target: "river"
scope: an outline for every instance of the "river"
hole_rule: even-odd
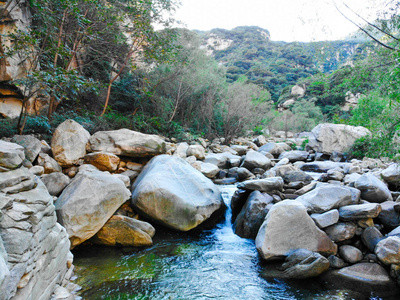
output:
[[[231,211],[227,209],[225,221],[218,224],[215,229],[196,233],[179,233],[158,229],[154,241],[154,245],[146,248],[122,249],[107,247],[83,247],[74,251],[77,278],[75,282],[81,286],[80,296],[84,299],[94,300],[101,299],[166,299],[180,299],[184,300],[197,299],[201,300],[212,299],[242,300],[275,299],[381,299],[373,295],[363,295],[355,291],[343,290],[327,290],[323,284],[314,279],[289,281],[275,278],[267,278],[263,275],[268,271],[269,266],[262,262],[257,253],[253,240],[243,239],[233,233],[231,221]],[[220,187],[225,202],[230,208],[230,200],[235,188],[234,186]],[[384,299],[399,299],[397,297]]]

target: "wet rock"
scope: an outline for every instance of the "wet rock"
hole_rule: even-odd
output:
[[[354,223],[348,222],[339,223],[326,228],[325,229],[326,234],[328,235],[331,240],[335,242],[339,242],[347,240],[353,238],[356,233],[357,227]]]
[[[258,191],[253,191],[249,196],[241,211],[238,215],[233,225],[234,230],[236,234],[243,238],[255,239],[259,229],[263,222],[269,210],[272,206],[273,199],[270,195],[262,193]]]
[[[337,250],[337,246],[331,241],[327,235],[316,226],[314,222],[308,214],[305,207],[296,201],[290,200],[285,200],[274,205],[269,212],[256,237],[256,247],[262,258],[267,260],[287,256],[294,250],[300,248],[321,253],[325,255],[336,254]]]
[[[247,200],[252,191],[248,190],[244,190],[239,188],[234,193],[231,200],[232,220],[232,222],[234,222],[238,214],[239,214]]]
[[[297,198],[296,200],[304,205],[309,213],[323,213],[328,211],[332,209],[339,208],[346,205],[353,204],[352,194],[350,190],[344,187],[339,186],[327,185],[323,185]]]
[[[132,188],[132,204],[134,208],[144,215],[165,226],[182,231],[187,231],[196,227],[211,217],[213,213],[221,209],[223,206],[221,195],[218,189],[211,181],[202,174],[194,169],[182,159],[176,157],[165,155],[161,155],[152,159],[146,166],[135,182]]]
[[[400,214],[395,208],[398,204],[398,203],[391,201],[387,201],[380,204],[381,206],[381,211],[378,217],[379,221],[386,227],[389,229],[393,229],[399,226],[400,224]]]
[[[369,250],[369,251],[374,252],[376,246],[383,238],[383,236],[379,230],[375,227],[369,227],[365,229],[364,230],[361,236],[362,241],[364,244]]]
[[[378,242],[375,248],[375,253],[380,261],[387,265],[394,264],[400,264],[400,238],[396,236],[390,236]]]
[[[155,230],[153,226],[146,222],[141,221],[124,216],[120,216],[114,215],[105,224],[96,234],[91,240],[96,244],[110,246],[149,246],[153,244],[152,238],[155,234]]]
[[[311,214],[311,217],[314,221],[318,227],[322,229],[330,226],[336,224],[339,220],[339,211],[336,209],[334,209],[327,212],[320,214]]]
[[[289,254],[282,266],[286,278],[294,278],[298,279],[305,278],[315,277],[320,275],[329,269],[330,264],[328,260],[324,257],[321,254],[304,249],[298,249]]]
[[[344,206],[340,208],[339,209],[340,220],[349,221],[362,219],[375,218],[378,216],[381,211],[381,205],[374,203],[365,203],[367,204],[363,204]]]
[[[142,133],[126,129],[118,129],[120,130],[108,131],[100,131],[91,136],[89,140],[89,149],[93,152],[103,152],[112,153],[119,156],[138,157],[150,157],[156,155],[165,153],[166,144],[163,138],[159,136],[155,135],[142,134]]]
[[[362,252],[358,249],[355,247],[348,245],[344,245],[339,248],[339,253],[340,255],[344,260],[345,261],[349,263],[354,264],[362,260],[363,258]]]
[[[90,137],[90,133],[86,130],[78,123],[73,120],[69,119],[60,124],[55,131],[52,138],[51,145],[53,155],[55,160],[63,167],[68,167],[77,164],[79,160],[83,158],[86,154],[86,145]]]
[[[95,167],[88,165],[83,165],[86,167],[80,170],[78,174],[64,190],[58,199],[55,204],[59,223],[65,227],[68,233],[71,243],[72,248],[80,244],[95,235],[120,206],[130,197],[130,193],[122,181],[108,173],[99,171]]]
[[[380,180],[371,173],[364,174],[355,182],[354,187],[360,190],[362,199],[369,201],[369,202],[380,203],[387,201],[391,201],[393,200],[390,192],[386,185]]]
[[[271,177],[269,178],[260,179],[254,180],[248,180],[238,184],[238,188],[249,190],[255,190],[263,192],[283,191],[283,185],[284,183],[281,177]]]

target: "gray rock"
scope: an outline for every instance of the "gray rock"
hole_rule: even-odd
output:
[[[284,257],[289,255],[291,251],[301,248],[320,253],[325,255],[336,254],[337,250],[337,246],[329,239],[327,235],[316,226],[314,222],[308,214],[305,207],[296,201],[290,200],[286,200],[274,205],[269,212],[256,237],[256,248],[263,259],[271,259]]]
[[[205,150],[203,146],[199,145],[190,145],[187,150],[186,154],[189,158],[189,156],[193,156],[197,158],[195,159],[204,160],[205,158]]]
[[[176,146],[175,152],[174,152],[173,156],[177,156],[184,159],[185,158],[187,157],[186,153],[189,146],[189,144],[185,142],[181,142],[183,143],[178,143]]]
[[[236,172],[240,181],[245,180],[251,179],[255,177],[253,173],[252,173],[246,168],[241,167],[236,169]]]
[[[347,170],[351,167],[351,163],[344,163],[328,161],[316,161],[314,162],[306,163],[301,166],[301,170],[314,172],[325,173],[332,169],[338,168],[342,168],[343,170]]]
[[[270,195],[262,193],[258,191],[253,191],[248,198],[241,211],[238,215],[233,225],[236,234],[243,238],[255,239],[259,229],[263,222],[269,210],[272,206],[273,199]]]
[[[331,210],[321,214],[311,214],[311,217],[314,221],[318,227],[322,229],[330,226],[336,224],[339,220],[339,211],[336,209],[332,209],[334,210]]]
[[[323,213],[328,211],[332,209],[339,208],[353,203],[352,195],[350,190],[344,187],[328,185],[324,185],[313,190],[297,198],[296,200],[304,205],[309,213]]]
[[[25,157],[31,162],[33,162],[41,151],[42,145],[42,144],[38,139],[31,135],[15,135],[11,140],[11,142],[18,144],[24,147]]]
[[[282,176],[285,183],[287,184],[293,182],[302,182],[305,184],[309,184],[313,179],[311,176],[302,171],[289,171]]]
[[[400,226],[397,227],[390,232],[389,231],[388,236],[395,236],[400,237]]]
[[[361,236],[362,241],[364,244],[369,250],[369,251],[374,252],[374,250],[376,246],[383,238],[383,236],[379,230],[375,227],[369,227],[365,229],[364,230]]]
[[[40,153],[38,156],[38,165],[42,166],[44,168],[44,172],[45,174],[49,174],[55,172],[62,172],[62,168],[61,167],[56,160],[55,160],[47,154],[43,153]]]
[[[213,164],[219,168],[222,169],[228,167],[228,162],[229,158],[227,154],[225,153],[220,153],[216,154],[212,153],[208,153],[205,158],[204,161],[205,163],[209,163]],[[240,158],[239,156],[238,158]]]
[[[344,245],[339,248],[339,253],[340,255],[344,260],[345,261],[349,263],[354,264],[362,260],[363,258],[362,252],[357,248],[353,246],[348,245]]]
[[[64,190],[58,199],[55,204],[59,223],[65,227],[68,233],[71,243],[72,248],[80,244],[94,235],[107,221],[124,202],[129,199],[130,193],[122,181],[108,173],[99,171],[93,167],[81,168],[78,174]]]
[[[344,262],[344,260],[336,256],[332,255],[331,254],[328,258],[328,259],[330,263],[330,267],[336,269],[340,269],[346,267],[348,264]]]
[[[322,275],[322,280],[327,283],[333,288],[338,288],[342,289],[344,288],[352,290],[361,290],[368,294],[372,292],[383,292],[388,295],[397,293],[397,286],[393,280],[390,277],[387,271],[381,266],[375,263],[359,263],[354,265],[333,271],[329,271]]]
[[[283,185],[284,183],[281,177],[271,177],[269,178],[260,179],[254,180],[248,180],[238,184],[238,188],[249,190],[255,190],[263,192],[283,191]]]
[[[252,150],[248,152],[247,152],[246,156],[245,156],[241,166],[251,171],[256,168],[261,168],[265,170],[269,169],[271,166],[271,160],[262,154],[258,152]]]
[[[238,153],[238,155],[246,155],[247,150],[248,148],[247,146],[237,145],[232,145],[229,147]]]
[[[289,254],[282,266],[282,268],[284,271],[284,276],[287,278],[292,278],[301,279],[319,276],[320,275],[329,269],[330,264],[328,260],[324,257],[321,254],[304,249],[298,249]]]
[[[381,211],[378,217],[378,218],[382,224],[386,227],[390,229],[394,229],[400,225],[400,214],[395,208],[398,204],[398,203],[391,201],[387,201],[380,204],[381,206]]]
[[[138,157],[150,157],[156,155],[165,153],[166,149],[165,141],[162,137],[155,135],[142,134],[142,133],[126,129],[118,129],[120,130],[108,131],[103,131],[97,132],[90,137],[88,146],[92,152],[108,152],[119,156]]]
[[[165,155],[161,155],[152,159],[146,166],[135,182],[132,188],[132,204],[135,209],[159,223],[171,228],[182,231],[186,231],[191,230],[210,218],[211,215],[223,206],[221,195],[218,189],[212,182],[212,181],[193,168],[182,159]]]
[[[335,242],[339,242],[347,240],[352,238],[356,234],[357,226],[356,224],[349,222],[342,222],[344,223],[339,223],[326,228],[325,229],[326,234],[328,235],[331,240]]]
[[[355,183],[361,176],[360,174],[356,173],[351,173],[353,174],[349,174],[345,176],[343,181],[345,185],[347,185],[351,187],[354,187]]]
[[[374,203],[368,203],[364,204],[352,205],[341,207],[339,210],[339,212],[341,220],[348,221],[357,220],[361,219],[376,218],[379,214],[381,211],[381,205]]]
[[[285,149],[276,143],[271,142],[261,146],[258,150],[258,152],[267,152],[272,154],[273,156],[278,157],[281,153],[285,152]]]
[[[360,190],[362,199],[366,200],[370,202],[379,203],[386,201],[393,201],[392,196],[389,190],[385,184],[371,173],[364,174],[355,182],[354,187]]]
[[[64,189],[68,186],[71,181],[70,178],[62,173],[58,172],[55,172],[50,174],[46,174],[41,177],[42,182],[45,184],[51,196],[59,196]]]
[[[293,151],[284,152],[280,154],[278,159],[282,160],[280,159],[288,158],[290,162],[302,161],[306,161],[309,155],[308,151],[303,151],[295,150]]]
[[[34,175],[39,176],[43,175],[44,173],[44,167],[37,165],[29,169]]]
[[[396,186],[400,185],[400,164],[396,163],[392,164],[381,173],[382,177],[386,182],[395,186]]]
[[[213,178],[217,175],[220,170],[219,169],[216,165],[209,163],[205,163],[201,162],[200,165],[200,172],[204,175],[209,178]]]
[[[293,165],[289,164],[286,165],[276,166],[272,169],[270,170],[274,170],[276,174],[276,176],[283,177],[287,174],[291,172],[298,171]]]
[[[52,151],[54,158],[61,166],[66,167],[71,166],[78,163],[78,161],[84,157],[86,153],[86,145],[90,137],[90,133],[86,130],[79,124],[73,120],[69,119],[60,124],[55,131],[52,138],[51,145]]]
[[[35,177],[27,168],[23,167],[7,172],[0,172],[0,192],[13,194],[28,190],[33,189],[37,184]]]
[[[345,175],[343,174],[343,170],[339,169],[340,170],[334,169],[330,169],[332,170],[328,170],[327,174],[328,180],[332,180],[341,181],[344,179]]]
[[[380,261],[387,265],[394,264],[400,264],[400,238],[396,236],[390,236],[378,242],[375,248],[375,253]]]
[[[334,152],[342,153],[348,151],[357,139],[372,134],[369,130],[364,127],[360,126],[356,127],[347,125],[339,124],[332,124],[326,123],[317,125],[311,132],[313,136],[310,136],[308,146],[315,151],[330,155]]]
[[[24,148],[21,146],[17,144],[8,142],[1,140],[0,141],[0,168],[3,167],[9,169],[15,169],[22,165],[23,160],[25,159]]]

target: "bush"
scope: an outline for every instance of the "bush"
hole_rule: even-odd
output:
[[[16,127],[17,119],[0,119],[0,138],[5,137],[11,137],[17,133]]]

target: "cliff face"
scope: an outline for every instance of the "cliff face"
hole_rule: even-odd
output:
[[[21,165],[25,157],[24,148],[16,144],[0,141],[0,300],[49,299],[57,286],[62,284],[65,279],[69,279],[73,271],[72,260],[72,255],[69,250],[70,244],[66,230],[57,221],[53,199],[42,182],[26,168]]]
[[[0,116],[13,118],[18,117],[21,110],[23,96],[21,91],[9,84],[11,80],[22,78],[26,76],[27,71],[31,69],[31,60],[17,55],[10,57],[4,58],[4,52],[12,45],[12,41],[6,36],[17,32],[17,30],[26,31],[28,30],[31,23],[31,15],[28,4],[28,1],[24,0],[20,1],[12,0],[8,1],[0,1],[0,56],[3,58],[0,58]],[[29,111],[32,112],[33,108],[33,101],[32,99]]]

